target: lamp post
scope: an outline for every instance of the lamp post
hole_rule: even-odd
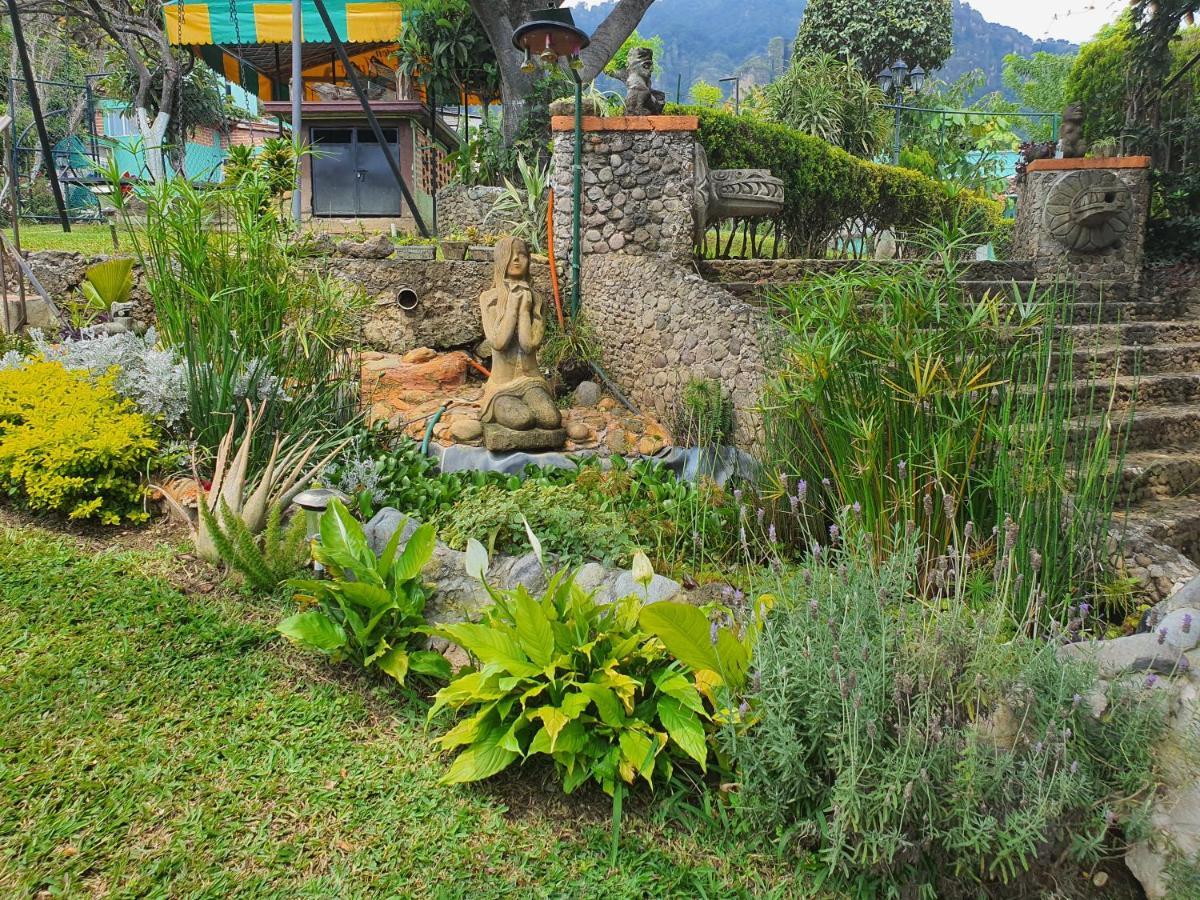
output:
[[[734,86],[735,106],[735,115],[740,117],[740,78],[736,76],[720,78],[718,83],[728,83],[732,82]]]
[[[296,496],[292,502],[304,513],[306,522],[306,536],[310,545],[320,540],[320,519],[332,500],[336,499],[345,504],[350,502],[350,498],[339,490],[328,488],[309,488]],[[320,573],[325,569],[320,562],[314,559],[313,564],[314,572]]]
[[[533,74],[539,63],[545,66],[557,65],[562,60],[566,59],[575,85],[575,106],[572,211],[572,280],[571,309],[572,315],[578,315],[581,303],[581,206],[582,184],[582,82],[578,73],[582,66],[580,54],[590,43],[590,36],[575,26],[572,14],[568,9],[552,8],[533,12],[529,20],[514,30],[513,46],[524,54],[523,71]]]
[[[902,113],[907,108],[904,103],[905,91],[906,86],[910,86],[913,94],[919,93],[923,87],[926,74],[919,66],[910,71],[908,65],[901,58],[879,72],[876,79],[883,94],[894,97],[894,103],[890,108],[895,111],[893,164],[898,165],[900,160],[901,142]]]

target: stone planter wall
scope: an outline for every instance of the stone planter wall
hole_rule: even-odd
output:
[[[1123,157],[1110,159],[1065,159],[1038,160],[1029,164],[1024,183],[1020,189],[1013,250],[1014,257],[1034,260],[1034,273],[1039,277],[1066,278],[1073,281],[1110,282],[1136,286],[1141,276],[1147,219],[1149,210],[1149,157]],[[1052,233],[1051,222],[1060,216],[1052,198],[1054,190],[1072,179],[1102,177],[1110,173],[1128,192],[1129,223],[1115,243],[1098,250],[1072,250]]]

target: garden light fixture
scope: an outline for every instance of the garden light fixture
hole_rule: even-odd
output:
[[[347,495],[335,489],[325,488],[309,488],[296,496],[293,500],[293,504],[303,510],[306,523],[306,536],[310,544],[319,540],[320,528],[320,518],[332,500],[336,499],[344,503],[349,503],[350,499]],[[323,571],[323,566],[318,562],[314,561],[313,568],[317,572]]]
[[[580,53],[590,45],[590,37],[575,25],[570,9],[549,8],[531,13],[529,20],[514,30],[513,46],[525,55],[521,70],[531,75],[536,68],[535,58],[548,68],[565,59],[575,84],[575,108],[572,227],[572,284],[571,309],[573,314],[578,314],[581,303],[581,230],[582,161],[582,82],[578,73],[584,68]]]
[[[893,159],[892,164],[899,165],[902,137],[902,111],[907,108],[904,103],[905,89],[910,88],[913,94],[919,93],[923,88],[926,76],[925,70],[918,66],[911,69],[902,59],[898,59],[889,66],[881,70],[876,77],[880,90],[895,99],[891,107],[895,112]]]

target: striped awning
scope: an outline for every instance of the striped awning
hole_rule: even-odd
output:
[[[253,0],[182,0],[163,5],[166,30],[170,43],[180,45],[239,45],[273,43],[290,43],[292,38],[292,3],[288,0],[270,0],[264,3]],[[346,43],[396,42],[402,28],[403,4],[398,0],[371,0],[367,3],[348,0],[326,0],[325,5],[340,39]],[[302,6],[303,42],[327,42],[330,38],[313,3],[304,0]]]

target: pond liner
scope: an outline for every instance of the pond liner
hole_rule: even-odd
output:
[[[577,469],[576,460],[597,456],[595,451],[585,450],[570,454],[559,452],[520,452],[498,453],[479,447],[456,445],[445,447],[433,444],[429,454],[438,460],[442,472],[489,471],[521,477],[529,465],[545,468]],[[649,459],[673,472],[682,480],[694,482],[704,479],[723,485],[732,478],[755,480],[759,471],[759,464],[750,454],[733,447],[724,446],[713,448],[665,448]],[[600,457],[601,468],[608,468],[611,464],[608,457]]]

